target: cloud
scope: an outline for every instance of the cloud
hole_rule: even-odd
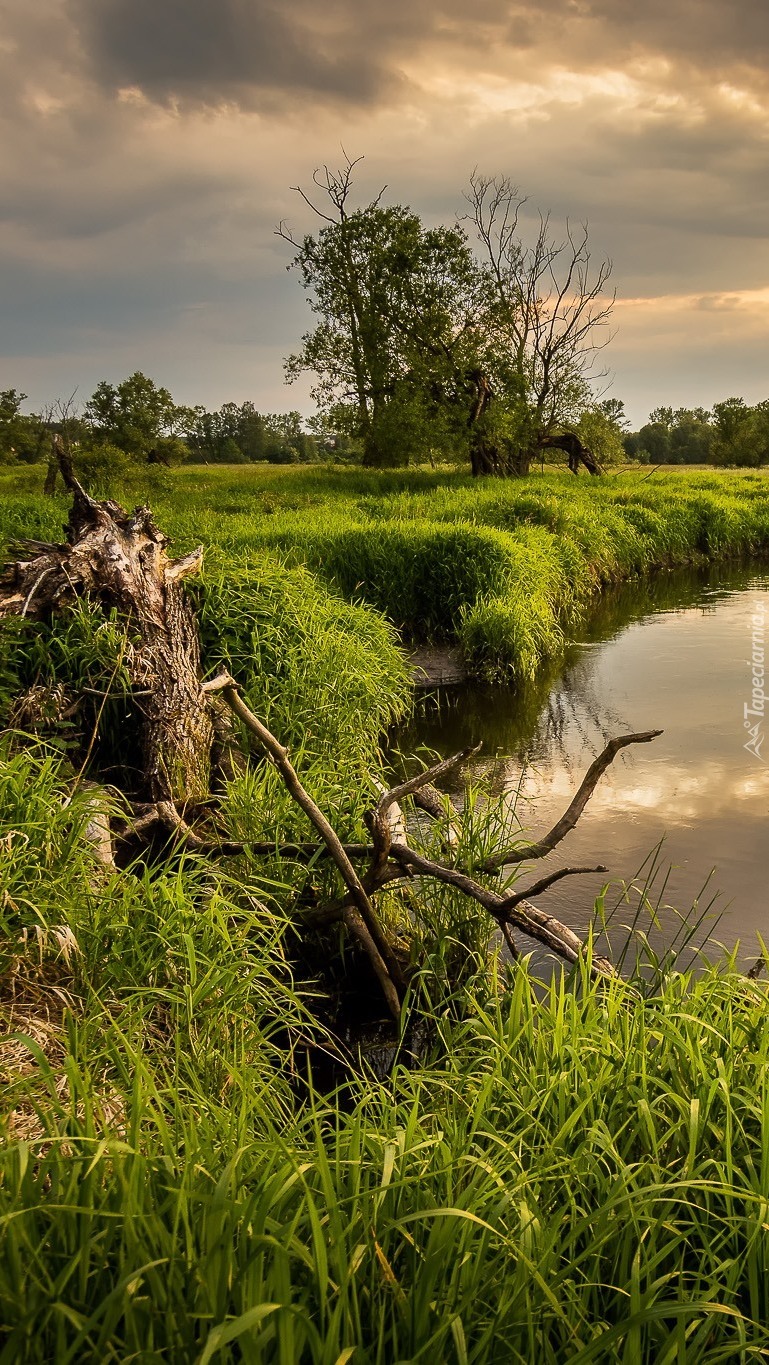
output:
[[[250,109],[261,104],[265,95],[279,98],[284,106],[299,96],[320,96],[346,103],[368,104],[380,97],[396,77],[381,59],[376,45],[367,42],[366,5],[319,6],[301,2],[288,6],[266,0],[139,0],[78,0],[76,12],[92,77],[111,89],[136,87],[151,99],[216,106],[231,103]]]
[[[471,68],[523,77],[522,63],[584,73],[603,69],[624,70],[651,62],[721,79],[731,72],[765,87],[769,45],[769,11],[750,0],[646,0],[546,0],[510,6],[505,0],[480,0],[470,9],[457,0],[415,4],[410,0],[328,0],[294,0],[290,6],[271,0],[71,0],[82,47],[93,77],[109,88],[136,87],[152,99],[220,105],[231,102],[257,108],[266,96],[279,94],[283,101],[314,95],[366,107],[383,98],[408,98],[404,72],[435,61],[458,70]]]
[[[477,0],[471,11],[464,0],[291,0],[7,0],[0,54],[0,268],[10,283],[0,301],[8,383],[66,386],[80,357],[82,385],[142,364],[141,352],[161,357],[174,383],[208,402],[247,396],[281,406],[281,359],[308,323],[298,284],[284,270],[289,254],[271,235],[277,221],[288,216],[300,233],[313,223],[288,187],[308,183],[314,165],[338,161],[340,145],[367,156],[358,180],[362,198],[388,180],[390,201],[409,203],[430,221],[450,221],[462,209],[461,188],[473,166],[511,174],[535,206],[553,210],[553,221],[588,219],[595,256],[612,256],[620,299],[649,301],[642,307],[621,306],[609,359],[618,373],[617,390],[640,421],[656,402],[711,402],[744,382],[746,397],[765,396],[760,358],[769,325],[762,292],[769,284],[764,225],[769,214],[767,13],[744,2],[605,0]],[[283,406],[300,401],[288,389]]]

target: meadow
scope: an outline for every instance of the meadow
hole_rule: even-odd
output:
[[[181,552],[203,542],[209,571],[251,572],[258,561],[305,567],[344,600],[372,605],[391,622],[405,641],[450,640],[460,644],[471,672],[489,679],[531,676],[542,660],[561,651],[565,631],[605,584],[681,564],[758,552],[769,545],[769,478],[759,471],[668,470],[619,472],[598,481],[551,469],[523,480],[477,480],[449,468],[372,471],[335,465],[265,466],[187,466],[173,471],[147,472],[94,492],[118,494],[127,502],[150,497],[159,521]],[[60,535],[62,503],[32,493],[41,485],[38,471],[0,474],[0,544],[15,534]]]
[[[723,958],[692,975],[671,958],[596,985],[585,962],[541,985],[525,958],[510,966],[488,955],[489,920],[448,888],[415,887],[421,910],[409,944],[414,972],[395,1059],[386,1073],[346,1053],[328,1084],[328,1057],[343,1054],[325,981],[300,952],[297,907],[304,892],[332,895],[332,873],[276,855],[213,860],[189,851],[105,871],[84,832],[93,811],[64,738],[41,727],[23,745],[5,736],[0,777],[0,1362],[231,1362],[332,1365],[593,1361],[652,1362],[746,1361],[769,1356],[769,1036],[765,989]],[[407,714],[412,691],[402,641],[453,640],[480,677],[522,679],[558,653],[569,630],[605,584],[703,558],[760,552],[769,546],[769,480],[759,474],[632,472],[590,482],[551,472],[517,483],[479,483],[444,469],[386,473],[322,466],[301,468],[190,468],[150,475],[108,491],[129,503],[147,496],[180,553],[203,541],[206,567],[196,593],[207,672],[228,667],[257,711],[286,743],[305,783],[348,839],[361,838],[388,725]],[[45,628],[18,623],[0,633],[0,704],[8,724],[18,692],[40,679],[98,693],[99,679],[118,670],[121,631],[85,606]],[[222,793],[222,819],[244,840],[304,838],[308,831],[271,770],[254,757]],[[38,470],[0,476],[0,538],[60,536],[67,500],[40,497]],[[468,841],[482,848],[501,834],[482,792],[469,793]],[[125,732],[119,705],[94,708],[103,742],[119,755]],[[425,1027],[413,1056],[414,1021]]]

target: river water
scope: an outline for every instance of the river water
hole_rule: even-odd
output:
[[[488,784],[492,800],[503,802],[529,835],[545,833],[564,810],[587,767],[612,735],[660,728],[665,733],[651,744],[624,750],[602,779],[577,826],[534,874],[562,865],[607,864],[613,884],[605,905],[619,904],[614,925],[628,923],[650,874],[649,899],[657,908],[658,924],[644,911],[642,921],[658,951],[680,931],[680,911],[692,921],[707,911],[693,940],[714,956],[717,942],[737,949],[740,962],[756,960],[758,933],[769,943],[769,715],[744,715],[752,706],[752,661],[769,641],[769,574],[765,562],[672,572],[606,593],[559,663],[525,690],[462,684],[423,693],[410,726],[398,734],[398,745],[406,752],[424,743],[444,755],[482,740],[483,749],[470,771]],[[595,897],[607,876],[573,878],[554,887],[538,903],[580,932],[593,920]],[[626,904],[617,882],[633,888]]]

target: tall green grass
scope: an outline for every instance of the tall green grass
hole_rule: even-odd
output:
[[[769,546],[769,482],[764,474],[724,472],[632,472],[594,481],[552,471],[521,481],[476,481],[451,470],[370,471],[314,465],[301,469],[258,467],[187,469],[134,476],[123,497],[149,496],[161,522],[182,549],[203,541],[218,566],[242,573],[271,554],[277,562],[306,567],[338,597],[375,606],[409,640],[452,640],[460,643],[470,670],[487,678],[531,677],[543,660],[559,653],[565,634],[604,584],[703,559],[761,552]],[[27,531],[36,535],[49,534],[66,505],[29,497],[29,472],[0,477],[0,542]]]
[[[70,785],[58,761],[26,752],[0,764],[0,930],[4,950],[0,1180],[0,1361],[231,1362],[385,1365],[395,1362],[700,1362],[762,1359],[769,1350],[769,1028],[765,988],[738,975],[729,961],[693,977],[671,970],[652,988],[621,979],[595,986],[586,969],[541,987],[525,965],[469,977],[459,1000],[433,996],[432,1041],[416,1065],[404,1052],[385,1081],[363,1069],[328,1096],[314,1092],[307,1068],[313,1054],[329,1046],[311,1011],[313,986],[295,979],[284,889],[241,868],[237,880],[195,859],[111,874],[99,869],[83,836],[88,794],[62,805]],[[68,929],[66,957],[53,930]]]
[[[592,984],[587,967],[542,986],[524,961],[509,969],[485,959],[486,924],[451,891],[411,885],[416,973],[399,1050],[386,1079],[360,1061],[334,1089],[317,1091],[337,1044],[320,1022],[323,985],[299,950],[297,928],[306,898],[329,894],[329,869],[245,857],[220,866],[187,854],[108,872],[85,835],[93,810],[90,789],[75,785],[71,754],[38,744],[21,752],[9,743],[0,756],[0,1362],[249,1363],[255,1365],[470,1365],[568,1361],[659,1364],[764,1360],[769,1353],[769,1020],[766,988],[739,975],[732,959],[688,975],[670,958],[628,979]],[[440,471],[182,471],[152,486],[159,519],[183,551],[202,537],[209,550],[198,599],[207,669],[229,666],[256,707],[289,743],[304,780],[344,833],[360,836],[382,729],[407,706],[408,682],[394,628],[459,638],[480,671],[531,674],[603,583],[700,556],[761,550],[769,538],[769,498],[760,476],[701,475],[575,483],[559,476],[485,487]],[[120,630],[84,606],[51,627],[23,626],[0,637],[0,693],[63,676],[73,689],[94,685],[120,661]],[[230,831],[272,840],[307,832],[266,766],[255,760],[223,793],[221,818]],[[67,506],[6,488],[0,502],[0,536],[58,535]],[[466,838],[485,839],[481,803]],[[416,1019],[422,1022],[420,1055],[410,1055]]]
[[[262,476],[251,471],[198,471],[175,476],[190,495],[183,513],[169,506],[169,522],[186,541],[200,535],[240,561],[265,548],[309,567],[347,600],[363,600],[382,610],[407,638],[458,641],[471,671],[487,678],[531,677],[543,660],[559,653],[565,634],[605,584],[690,562],[761,552],[769,546],[769,483],[763,475],[664,473],[650,477],[635,473],[594,481],[551,472],[522,482],[474,481],[453,472],[407,471],[382,477],[367,471],[317,470]]]

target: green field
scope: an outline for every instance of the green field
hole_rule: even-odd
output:
[[[384,1079],[364,1062],[330,1073],[332,1007],[299,939],[301,896],[333,897],[333,873],[283,857],[213,860],[187,852],[111,872],[98,867],[83,828],[92,814],[87,788],[72,793],[72,752],[44,722],[24,747],[5,736],[0,771],[0,1361],[364,1365],[517,1362],[732,1362],[769,1356],[769,1028],[766,991],[724,960],[692,977],[669,961],[640,976],[594,985],[585,964],[542,988],[524,960],[509,969],[488,958],[489,918],[450,889],[415,885],[408,905],[413,978],[397,1062]],[[521,482],[478,482],[444,469],[385,473],[315,465],[303,468],[183,468],[108,491],[128,503],[148,498],[179,552],[206,545],[204,579],[196,586],[207,672],[227,665],[255,709],[289,745],[303,780],[346,838],[363,839],[384,730],[411,705],[402,640],[455,640],[479,676],[525,678],[554,655],[604,584],[703,558],[757,553],[769,548],[769,478],[751,473],[628,473],[593,481],[549,472]],[[97,693],[105,674],[119,677],[120,628],[84,606],[46,627],[15,622],[0,634],[0,702],[7,725],[18,693],[40,681]],[[309,833],[273,772],[254,757],[222,793],[222,817],[233,836],[279,842]],[[67,501],[39,496],[39,470],[0,476],[0,539],[60,537]],[[472,860],[500,830],[482,792],[470,794],[463,858]],[[119,759],[124,738],[119,707],[93,705],[102,744]],[[395,892],[385,910],[393,935],[403,931],[404,905]],[[416,1022],[425,1025],[417,1061],[408,1056]]]
[[[477,481],[457,471],[423,469],[380,472],[330,465],[295,467],[187,467],[110,490],[128,502],[149,497],[161,523],[181,550],[203,542],[211,574],[232,568],[249,573],[266,560],[305,566],[346,600],[365,602],[381,611],[407,639],[458,640],[472,671],[484,678],[530,676],[543,658],[560,652],[564,631],[604,584],[706,557],[739,556],[769,547],[769,476],[748,471],[633,471],[595,480],[550,470],[523,481]],[[42,483],[39,471],[0,476],[0,536],[59,534],[65,504],[31,494]]]

